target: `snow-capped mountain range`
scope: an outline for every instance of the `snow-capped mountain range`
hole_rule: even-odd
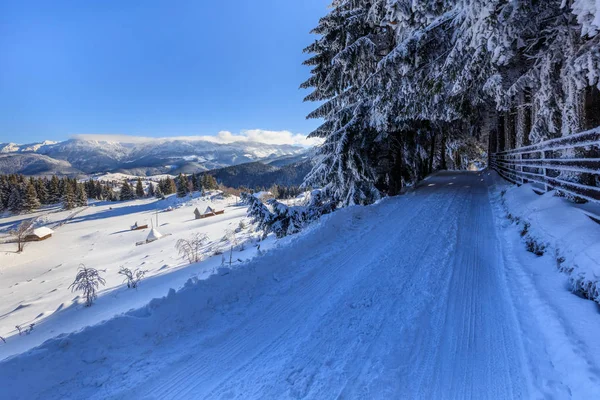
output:
[[[152,175],[165,173],[196,172],[256,161],[270,162],[279,159],[302,155],[307,152],[307,148],[290,145],[277,145],[254,142],[237,142],[226,144],[215,143],[202,140],[160,139],[127,143],[111,141],[102,141],[77,138],[61,142],[44,142],[21,145],[13,143],[0,143],[0,173],[20,173],[28,175],[49,175],[53,174],[70,175],[87,175],[110,172],[123,172],[138,175]]]

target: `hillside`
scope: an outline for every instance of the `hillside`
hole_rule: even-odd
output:
[[[12,174],[35,175],[73,175],[84,174],[81,170],[75,168],[67,161],[55,159],[45,155],[34,153],[24,153],[20,154],[8,153],[0,153],[0,174]]]
[[[237,188],[241,186],[251,188],[268,188],[274,185],[291,186],[297,186],[303,183],[304,177],[310,172],[312,165],[310,160],[305,159],[291,164],[285,164],[281,160],[277,162],[280,166],[273,165],[274,163],[267,164],[262,162],[252,162],[214,170],[207,172],[216,178],[218,182],[230,187]]]

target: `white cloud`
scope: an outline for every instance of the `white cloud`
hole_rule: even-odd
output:
[[[76,139],[126,143],[141,143],[150,141],[197,140],[208,141],[214,143],[226,144],[238,142],[252,142],[276,145],[291,145],[308,147],[317,145],[323,142],[319,139],[308,139],[306,135],[297,134],[287,131],[272,131],[257,129],[251,130],[244,130],[237,134],[227,131],[220,131],[217,135],[211,136],[207,135],[201,136],[181,136],[173,137],[153,138],[138,136],[111,134],[80,134],[72,136]]]

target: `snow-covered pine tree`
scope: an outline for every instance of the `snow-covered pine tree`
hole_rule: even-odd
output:
[[[243,192],[240,196],[242,203],[249,206],[247,213],[247,216],[251,219],[251,223],[255,224],[258,230],[264,231],[264,236],[266,237],[270,231],[273,215],[266,205],[259,199],[254,195]]]
[[[187,177],[184,175],[180,173],[177,179],[177,197],[182,198],[187,196],[188,192]]]
[[[321,118],[325,122],[309,136],[324,139],[324,143],[320,146],[316,165],[306,178],[305,185],[324,188],[331,197],[341,204],[367,204],[379,198],[379,191],[375,188],[374,153],[373,145],[378,133],[369,126],[368,112],[376,92],[371,85],[370,80],[387,42],[389,30],[373,27],[368,20],[371,1],[335,0],[330,13],[321,19],[318,25],[312,32],[321,36],[316,42],[306,48],[306,52],[314,55],[303,63],[313,67],[311,76],[300,88],[313,88],[313,92],[306,97],[304,101],[325,101],[307,118]]]
[[[41,204],[48,204],[47,178],[39,178],[35,180],[35,188],[37,196]]]
[[[148,197],[155,197],[155,191],[154,184],[151,182],[150,181],[148,188]]]
[[[22,204],[22,211],[30,212],[40,207],[40,202],[37,196],[37,194],[33,183],[29,182],[26,187],[25,194]]]
[[[76,207],[77,205],[77,198],[75,193],[73,187],[70,182],[65,182],[64,189],[64,193],[62,201],[63,203],[63,208],[66,210],[70,210]]]
[[[303,224],[306,220],[305,210],[304,207],[290,207],[274,199],[270,199],[268,203],[272,210],[271,214],[268,221],[269,225],[269,230],[273,232],[279,238],[281,238],[299,232],[302,228]]]
[[[50,181],[49,185],[48,196],[48,200],[49,204],[55,204],[60,202],[62,197],[59,180],[56,175],[53,175]]]
[[[9,195],[7,203],[7,207],[10,211],[14,213],[20,213],[23,209],[23,200],[22,196],[21,191],[18,186],[13,186]]]
[[[88,205],[88,196],[86,192],[85,187],[84,185],[80,183],[76,183],[76,194],[75,203],[77,207],[83,207]]]
[[[141,178],[138,177],[136,184],[136,190],[135,188],[136,194],[137,198],[141,198],[145,197],[145,193],[141,179]]]
[[[120,200],[123,201],[133,200],[135,198],[135,194],[131,186],[128,181],[124,178],[122,185],[121,184]]]
[[[202,180],[199,174],[193,174],[192,177],[193,187],[194,191],[201,192],[202,192],[203,188],[202,184]]]
[[[161,186],[160,184],[156,186],[155,193],[155,197],[158,199],[164,199],[165,197],[162,191]]]

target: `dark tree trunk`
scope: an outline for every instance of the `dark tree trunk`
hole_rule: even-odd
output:
[[[428,168],[429,172],[429,173],[433,173],[434,160],[435,156],[435,142],[436,144],[435,136],[436,138],[435,133],[432,137],[430,153],[429,164]]]
[[[446,155],[446,134],[443,130],[442,134],[441,149],[441,164],[440,168],[443,170],[447,170]]]

